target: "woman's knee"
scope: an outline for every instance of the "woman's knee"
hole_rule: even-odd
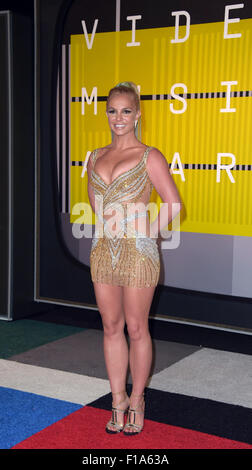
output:
[[[120,334],[124,331],[125,323],[124,317],[121,315],[112,316],[102,315],[102,319],[104,334],[109,337],[114,336]]]
[[[127,329],[129,336],[131,340],[139,340],[149,335],[148,322],[143,322],[132,319],[127,321]]]

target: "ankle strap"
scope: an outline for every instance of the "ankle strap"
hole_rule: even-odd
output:
[[[112,394],[113,395],[125,393],[127,392],[124,390],[123,391],[117,392],[111,392]]]

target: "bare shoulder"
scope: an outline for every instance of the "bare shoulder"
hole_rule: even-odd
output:
[[[158,156],[161,157],[165,158],[163,153],[157,148],[152,146],[150,146],[151,149],[150,154],[160,155]]]
[[[97,159],[98,158],[106,152],[107,147],[98,147],[94,149],[90,153],[87,166],[88,170],[92,168],[93,164],[93,159],[95,154],[97,155]]]
[[[149,153],[146,164],[146,168],[150,178],[154,184],[155,185],[160,185],[161,180],[162,181],[166,181],[166,184],[170,179],[171,181],[171,173],[167,159],[161,151],[155,147],[152,147]]]
[[[112,147],[109,143],[109,145],[102,147],[97,148],[98,155],[97,158],[99,158],[104,155],[108,152],[114,149]]]
[[[148,157],[146,166],[149,177],[153,184],[156,190],[160,196],[163,202],[174,201],[180,201],[180,198],[167,161],[165,156],[160,150],[156,148],[152,148],[150,152]]]
[[[99,151],[104,151],[111,150],[112,146],[110,145],[111,144],[107,145],[103,147],[99,147]]]
[[[113,148],[111,144],[109,144],[103,147],[100,147],[99,149],[99,153],[102,154],[107,152],[108,151],[113,150]]]
[[[147,163],[147,168],[151,170],[158,167],[161,170],[168,167],[168,163],[164,155],[160,150],[155,147],[151,147],[151,149],[148,156]]]

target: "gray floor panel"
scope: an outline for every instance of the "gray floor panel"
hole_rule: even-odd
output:
[[[252,357],[248,355],[204,348],[198,351],[152,377],[149,386],[156,389],[195,397],[211,399],[212,400],[252,408]]]
[[[32,365],[60,370],[77,374],[81,374],[98,378],[107,379],[107,375],[104,358],[103,349],[103,331],[90,329],[49,343],[20,354],[11,356],[9,360]],[[194,346],[158,340],[153,340],[153,362],[151,371],[151,375],[156,374],[198,350],[199,348]],[[127,383],[131,383],[131,378],[129,374]]]

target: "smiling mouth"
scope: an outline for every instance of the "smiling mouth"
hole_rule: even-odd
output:
[[[121,124],[119,125],[120,124],[115,124],[116,129],[117,128],[122,128],[126,126]]]

